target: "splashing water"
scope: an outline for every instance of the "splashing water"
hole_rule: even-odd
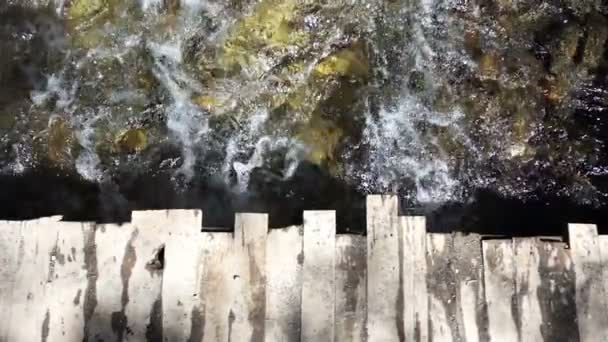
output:
[[[409,96],[401,98],[398,107],[391,110],[382,110],[377,121],[368,116],[363,142],[369,146],[368,158],[365,164],[367,168],[362,171],[355,168],[351,171],[361,179],[361,186],[370,191],[377,189],[384,189],[388,191],[397,191],[401,183],[406,179],[411,179],[415,186],[417,200],[423,203],[428,202],[439,202],[455,198],[459,180],[454,179],[450,167],[449,158],[438,143],[436,137],[425,134],[423,126],[431,124],[453,130],[456,136],[466,140],[466,136],[461,131],[459,121],[462,117],[462,113],[457,112],[449,113],[435,113],[426,108],[414,98]]]
[[[365,192],[399,191],[406,187],[412,199],[420,203],[458,200],[471,188],[495,188],[516,197],[537,190],[560,193],[602,193],[592,182],[606,170],[604,122],[596,114],[605,112],[605,49],[602,44],[608,36],[601,8],[566,3],[567,11],[547,1],[537,8],[522,4],[483,6],[474,2],[432,0],[395,2],[343,1],[305,5],[293,0],[226,1],[156,0],[125,1],[59,0],[7,4],[5,8],[23,8],[22,24],[16,19],[1,32],[19,57],[4,68],[14,68],[14,81],[28,92],[0,98],[5,121],[0,121],[0,143],[7,148],[0,157],[0,171],[15,174],[44,163],[63,169],[74,169],[85,179],[99,181],[121,170],[144,172],[167,169],[184,181],[210,174],[220,177],[237,192],[248,192],[254,170],[265,169],[282,181],[292,176],[302,162],[316,165],[327,173]],[[36,47],[44,56],[34,59]]]

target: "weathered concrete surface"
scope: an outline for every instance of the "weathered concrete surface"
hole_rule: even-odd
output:
[[[368,342],[393,341],[401,341],[405,340],[403,315],[404,309],[404,303],[402,283],[403,275],[403,244],[398,215],[398,201],[396,196],[368,196],[367,201],[367,272],[368,276],[367,291],[367,314]]]
[[[502,341],[518,341],[518,336],[515,317],[514,318],[513,306],[515,298],[515,278],[514,255],[513,244],[511,240],[488,240],[482,242],[483,257],[484,265],[484,276],[485,298],[487,305],[490,340],[495,342]]]
[[[27,222],[18,222],[2,221],[0,224],[2,227],[2,232],[0,235],[0,327],[0,341],[7,341],[10,333],[10,325],[6,323],[9,322],[12,311],[17,309],[18,300],[14,293],[16,282],[16,276],[21,267],[25,253],[25,242],[22,233],[23,226],[25,226]]]
[[[234,233],[201,232],[202,213],[196,210],[144,211],[132,213],[132,222],[123,225],[62,222],[60,216],[20,222],[0,221],[0,342],[145,341],[235,341],[271,342],[324,341],[453,341],[457,342],[492,341],[608,341],[606,290],[608,286],[608,237],[598,235],[594,225],[570,225],[569,243],[531,238],[488,240],[474,234],[427,234],[423,217],[399,217],[397,199],[388,195],[368,197],[368,236],[335,235],[335,213],[328,211],[305,213],[304,225],[268,231],[266,214],[237,214]]]
[[[89,311],[84,311],[84,296],[91,293],[91,287],[87,277],[87,268],[84,251],[85,237],[90,234],[94,228],[91,224],[73,223],[64,223],[57,231],[57,240],[52,256],[54,279],[49,284],[49,300],[48,315],[46,315],[45,333],[48,341],[81,341],[84,336],[84,313]],[[92,304],[92,300],[88,300],[87,304]]]
[[[541,281],[540,287],[537,293],[543,322],[541,328],[544,341],[580,341],[577,316],[575,276],[571,254],[565,243],[557,242],[542,242],[539,251],[540,262],[539,269]],[[527,316],[521,316],[520,321],[534,319]]]
[[[403,311],[404,336],[406,341],[427,341],[429,336],[428,329],[428,298],[426,282],[427,267],[426,258],[426,223],[424,217],[400,217],[400,238],[403,244],[402,260],[402,275],[401,279],[404,302]]]
[[[488,341],[487,307],[484,296],[483,265],[480,236],[456,234],[451,235],[441,234],[427,234],[427,290],[429,294],[429,333],[431,341]]]
[[[579,341],[575,300],[575,282],[571,259],[564,243],[543,241],[535,238],[519,238],[513,240],[515,257],[516,312],[519,341]]]
[[[199,275],[198,266],[200,262],[201,242],[202,213],[197,210],[172,210],[164,212],[164,219],[161,212],[154,212],[158,216],[158,222],[165,225],[163,237],[165,241],[164,250],[164,262],[161,297],[163,338],[167,341],[187,341],[190,332],[193,328],[191,323],[195,320],[192,316],[199,301]]]
[[[513,240],[514,261],[515,269],[515,291],[517,306],[516,318],[515,322],[518,329],[518,341],[543,341],[542,327],[542,323],[543,316],[538,294],[541,288],[541,263],[540,256],[543,243],[531,238],[519,238]]]
[[[569,224],[569,238],[573,263],[574,267],[576,290],[576,304],[579,329],[580,341],[584,342],[599,341],[608,341],[608,320],[605,292],[603,282],[602,268],[597,229],[595,225],[585,224]]]
[[[18,236],[17,248],[7,248],[13,254],[9,258],[15,262],[14,273],[6,274],[8,279],[2,279],[2,283],[10,283],[10,294],[3,295],[4,301],[2,308],[2,328],[0,328],[4,341],[40,341],[48,338],[50,327],[50,307],[51,297],[49,291],[55,278],[54,268],[57,261],[53,256],[57,238],[57,231],[56,218],[45,218],[37,220],[27,221],[19,225],[11,224],[11,228],[15,230],[11,235],[13,239]]]
[[[364,236],[348,235],[338,235],[336,238],[336,245],[335,294],[336,298],[335,309],[335,342],[361,342],[366,341],[367,300],[366,249],[366,241]]]
[[[266,270],[267,274],[266,297],[265,342],[279,341],[300,341],[302,291],[303,237],[303,226],[294,226],[283,229],[275,229],[270,231],[267,237],[266,254]]]
[[[199,331],[192,335],[198,335],[196,339],[227,341],[234,319],[234,311],[231,315],[232,305],[231,299],[232,293],[231,282],[241,276],[235,268],[232,259],[233,237],[232,233],[203,233],[202,247],[203,251],[200,266],[201,277],[200,286],[201,302],[197,312],[199,324],[192,331]]]
[[[304,218],[302,286],[301,342],[332,342],[334,338],[335,272],[336,229],[335,224],[335,213],[331,211],[309,211],[304,213]]]
[[[203,258],[200,267],[201,276],[200,280],[201,306],[198,310],[199,332],[190,340],[215,341],[243,341],[260,342],[264,341],[266,294],[266,241],[268,225],[268,217],[264,214],[237,214],[234,234],[226,233],[204,233],[205,237],[202,244]]]

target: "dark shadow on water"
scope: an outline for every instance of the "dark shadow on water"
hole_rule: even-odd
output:
[[[491,235],[518,236],[567,236],[567,223],[597,223],[600,233],[608,233],[608,209],[604,206],[587,206],[579,204],[568,198],[544,195],[537,195],[538,199],[527,199],[505,198],[491,191],[481,190],[475,193],[468,203],[449,203],[426,213],[429,230],[435,232],[446,232],[455,231],[472,232]]]
[[[232,230],[235,212],[254,212],[269,213],[270,228],[283,227],[302,223],[302,210],[337,210],[337,224],[339,233],[365,233],[365,195],[347,184],[331,177],[314,165],[302,164],[291,179],[283,180],[259,170],[253,172],[251,186],[246,194],[236,192],[219,180],[210,178],[196,179],[185,186],[177,186],[170,174],[161,172],[134,175],[122,174],[99,184],[87,181],[73,173],[41,168],[14,176],[0,176],[0,219],[28,219],[52,215],[63,215],[66,221],[129,222],[131,210],[186,208],[202,209],[204,214],[203,225],[223,230]],[[490,191],[478,191],[465,203],[448,203],[437,206],[422,206],[403,208],[410,205],[402,201],[401,214],[424,214],[427,218],[429,231],[438,232],[462,231],[511,236],[549,236],[564,235],[568,222],[596,223],[600,231],[608,234],[608,210],[604,207],[579,206],[566,198],[539,196],[537,200],[506,199]]]
[[[234,223],[234,213],[239,212],[269,213],[271,228],[283,227],[302,223],[302,210],[338,210],[337,224],[343,232],[364,231],[365,212],[364,195],[337,180],[330,177],[314,165],[302,164],[290,180],[283,180],[259,170],[254,170],[250,187],[246,193],[238,192],[218,179],[208,177],[193,180],[186,185],[178,186],[169,172],[155,172],[147,174],[131,174],[123,173],[100,183],[88,182],[75,173],[45,168],[40,168],[18,175],[0,175],[0,219],[27,219],[52,215],[63,215],[66,221],[129,222],[131,210],[158,209],[200,209],[204,212],[203,225],[229,231]]]

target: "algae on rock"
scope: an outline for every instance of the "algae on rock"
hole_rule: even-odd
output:
[[[148,138],[147,134],[145,130],[141,128],[136,128],[125,131],[117,136],[114,143],[116,149],[120,152],[129,154],[139,152],[143,150],[147,147],[148,143]]]
[[[114,39],[118,38],[117,32],[125,31],[128,32],[137,32],[142,29],[142,24],[139,20],[135,20],[139,14],[138,4],[136,2],[117,0],[75,0],[69,6],[67,10],[67,30],[71,37],[72,44],[77,47],[88,49],[94,49],[111,45]]]
[[[207,87],[205,93],[194,96],[193,102],[206,111],[220,116],[213,120],[220,127],[226,127],[222,120],[237,128],[258,108],[265,108],[270,112],[269,119],[264,128],[267,132],[283,134],[299,140],[310,148],[309,159],[318,164],[337,161],[337,149],[341,137],[359,133],[350,131],[352,124],[346,122],[345,116],[355,117],[364,113],[353,110],[360,100],[356,94],[363,90],[371,76],[370,65],[364,40],[353,33],[345,34],[341,44],[324,51],[330,43],[316,40],[331,39],[329,32],[317,32],[304,24],[304,16],[312,11],[321,16],[321,5],[313,6],[293,0],[263,0],[252,8],[252,13],[237,21],[217,50],[215,55],[209,51],[201,51],[198,68]],[[235,81],[241,84],[237,93],[229,88]],[[318,143],[324,135],[331,143],[324,144]],[[314,37],[316,44],[310,44]]]
[[[35,150],[38,154],[38,162],[46,160],[56,167],[63,168],[71,168],[80,151],[80,147],[73,128],[67,119],[59,116],[54,115],[49,118],[48,127],[44,130],[38,133],[34,138],[34,142]]]
[[[218,53],[217,65],[227,73],[232,74],[242,71],[254,77],[259,77],[267,71],[267,60],[276,61],[297,49],[305,47],[309,43],[308,33],[294,22],[298,17],[298,2],[294,0],[263,0],[255,7],[252,14],[240,20],[230,32],[230,35],[223,44]]]

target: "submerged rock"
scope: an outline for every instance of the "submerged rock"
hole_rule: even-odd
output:
[[[67,13],[68,29],[73,38],[72,43],[78,46],[88,48],[93,48],[101,46],[104,42],[108,40],[107,33],[102,31],[101,25],[111,13],[111,5],[110,0],[76,0],[71,3]]]
[[[218,97],[211,96],[207,95],[202,95],[195,97],[193,100],[194,103],[206,111],[211,113],[215,113],[217,111],[222,107],[223,103]]]
[[[370,66],[365,51],[359,42],[358,44],[354,44],[350,47],[336,52],[325,58],[316,65],[314,69],[317,77],[346,77],[354,81],[359,81],[367,79],[370,73]]]
[[[347,117],[354,121],[365,113],[355,110],[361,99],[356,94],[363,90],[371,76],[371,68],[364,40],[354,34],[344,35],[344,41],[327,51],[329,40],[325,42],[320,39],[336,39],[329,36],[328,28],[323,29],[307,27],[304,22],[307,13],[321,17],[322,7],[303,4],[292,0],[264,0],[253,7],[251,14],[239,20],[228,32],[228,36],[222,41],[215,54],[209,51],[193,54],[199,57],[200,78],[208,85],[205,92],[194,97],[193,102],[206,112],[220,116],[213,120],[214,127],[231,127],[238,129],[248,121],[251,114],[259,110],[269,110],[269,120],[263,124],[263,132],[270,135],[286,135],[294,138],[308,147],[310,161],[323,166],[329,161],[337,163],[339,142],[344,136],[357,135]],[[329,139],[326,144],[320,143],[323,135]],[[229,89],[235,83],[240,85],[238,89]],[[314,36],[315,44],[310,43]]]
[[[64,117],[53,115],[48,118],[48,127],[37,134],[34,138],[34,145],[38,162],[47,162],[56,167],[67,169],[71,168],[79,153],[80,147],[73,128],[68,120]],[[41,118],[43,120],[44,114]]]
[[[314,164],[327,167],[334,165],[337,160],[336,150],[342,139],[344,134],[343,130],[331,121],[320,118],[313,118],[300,130],[296,137],[305,144],[308,150],[307,159]]]
[[[143,150],[147,147],[148,143],[148,139],[147,134],[145,130],[140,128],[135,129],[130,129],[118,135],[114,144],[117,151],[124,153],[134,153],[139,152]]]
[[[125,1],[119,0],[74,0],[67,9],[67,30],[71,38],[71,42],[75,47],[87,49],[95,49],[112,46],[116,39],[120,39],[125,33],[130,32],[134,34],[139,34],[144,29],[143,24],[138,18],[141,14],[139,8],[138,2]]]
[[[584,51],[582,54],[582,63],[581,67],[585,69],[586,74],[590,75],[594,74],[595,69],[599,67],[603,60],[605,60],[605,53],[608,40],[608,19],[604,16],[595,14],[589,16],[585,26],[584,37],[584,41],[581,42],[581,47]]]
[[[479,63],[479,70],[481,78],[486,79],[493,79],[493,80],[497,79],[500,73],[500,56],[494,52],[489,52],[491,53],[486,53],[481,56]]]
[[[80,24],[85,23],[91,20],[94,16],[98,15],[103,12],[109,10],[110,4],[109,0],[75,0],[72,1],[68,11],[68,18],[69,20]]]
[[[283,116],[282,120],[291,120],[297,118],[294,134],[299,139],[310,149],[309,161],[319,165],[335,164],[339,163],[338,148],[345,137],[359,134],[354,125],[358,117],[363,115],[362,108],[356,108],[362,104],[357,98],[357,94],[363,91],[369,76],[369,64],[365,51],[361,43],[356,43],[348,47],[334,53],[320,61],[315,67],[306,84],[287,96],[286,100],[275,109],[275,115]]]
[[[564,77],[561,75],[568,75],[575,70],[574,66],[576,62],[575,58],[576,58],[579,42],[583,36],[583,29],[575,23],[569,25],[557,36],[555,40],[549,42],[549,51],[551,55],[551,65],[550,69],[553,74],[559,77]]]
[[[298,2],[294,0],[263,0],[253,9],[253,13],[237,22],[235,26],[229,33],[229,37],[223,44],[218,53],[217,65],[227,73],[232,74],[236,72],[242,72],[257,78],[267,71],[265,67],[268,62],[277,64],[277,60],[285,57],[289,54],[295,54],[297,49],[305,47],[309,41],[309,34],[294,21],[302,18],[298,17]]]

